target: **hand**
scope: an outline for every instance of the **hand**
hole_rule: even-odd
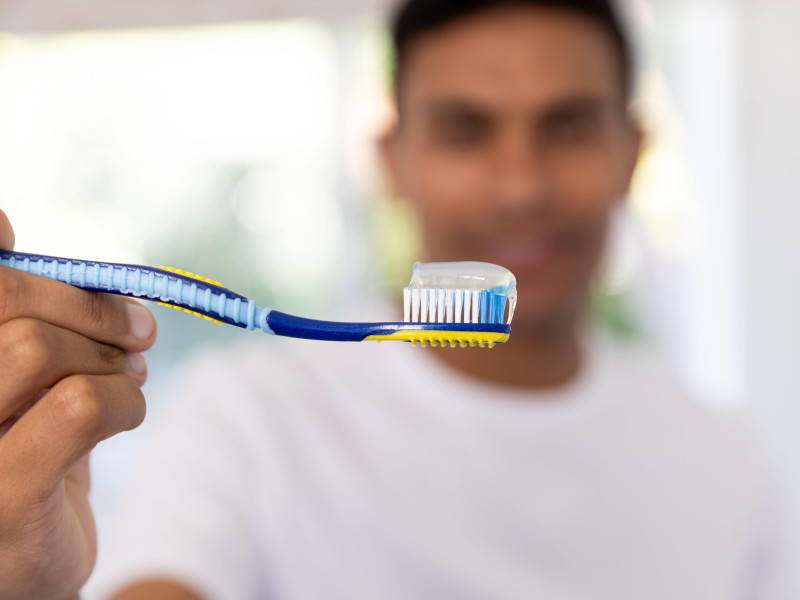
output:
[[[84,291],[46,278],[0,267],[0,599],[74,597],[90,574],[96,558],[96,537],[93,517],[87,497],[89,486],[88,454],[98,442],[139,425],[145,416],[145,402],[140,389],[146,378],[146,365],[140,353],[153,345],[157,329],[152,315],[140,303],[111,295]],[[15,237],[5,214],[0,210],[0,248],[12,250]]]

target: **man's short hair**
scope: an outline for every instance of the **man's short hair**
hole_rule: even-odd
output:
[[[623,97],[627,100],[631,92],[632,64],[630,44],[621,22],[613,5],[613,0],[408,0],[398,5],[391,24],[391,30],[394,47],[394,87],[396,96],[399,101],[399,87],[406,63],[409,49],[416,39],[424,34],[476,13],[500,7],[511,6],[524,6],[563,9],[589,17],[604,27],[613,40],[619,60]]]

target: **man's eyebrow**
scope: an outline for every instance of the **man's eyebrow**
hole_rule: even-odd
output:
[[[490,119],[493,111],[488,107],[477,102],[461,98],[446,98],[442,99],[430,100],[422,103],[420,107],[421,112],[427,117],[437,119],[442,118],[449,119],[455,118]]]
[[[568,116],[583,115],[587,116],[596,115],[616,110],[618,105],[620,110],[624,112],[624,108],[617,99],[603,95],[586,94],[569,96],[558,98],[537,109],[534,117],[541,119],[556,118]],[[437,120],[461,119],[490,120],[495,116],[497,110],[487,105],[471,99],[454,97],[428,100],[420,103],[419,110],[426,118]]]
[[[618,103],[615,99],[606,96],[590,95],[582,95],[562,98],[554,101],[546,106],[539,112],[539,116],[545,119],[576,115],[599,115],[605,112],[615,110]]]

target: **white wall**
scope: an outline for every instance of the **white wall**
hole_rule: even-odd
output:
[[[649,34],[643,39],[649,61],[663,70],[671,98],[680,117],[667,125],[673,130],[661,133],[674,139],[687,173],[683,197],[670,198],[669,202],[682,203],[685,208],[682,240],[683,253],[669,262],[659,302],[663,305],[658,326],[662,343],[683,376],[696,393],[711,400],[737,403],[746,401],[744,278],[742,266],[745,239],[744,212],[741,89],[741,13],[736,0],[657,0]]]
[[[310,17],[325,19],[338,19],[367,12],[374,12],[383,6],[392,5],[386,0],[137,0],[129,1],[107,0],[0,0],[0,30],[15,32],[56,31],[61,30],[130,27],[148,27],[253,20]]]
[[[743,144],[745,159],[745,199],[746,242],[745,246],[747,387],[753,405],[765,418],[791,461],[790,467],[800,486],[800,151],[800,70],[797,63],[800,52],[800,4],[795,0],[743,0]]]
[[[666,323],[674,323],[667,335],[668,348],[683,373],[697,391],[741,401],[753,409],[766,425],[795,482],[800,487],[800,256],[800,86],[800,3],[795,0],[653,0],[654,18],[645,45],[663,69],[685,128],[686,152],[692,176],[691,201],[695,207],[692,254],[669,277]]]

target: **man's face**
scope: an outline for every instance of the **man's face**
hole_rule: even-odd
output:
[[[482,12],[426,34],[411,42],[402,77],[399,102],[400,124],[383,147],[398,193],[413,205],[421,226],[427,261],[481,260],[508,267],[517,277],[520,298],[514,323],[546,324],[556,319],[574,319],[583,306],[592,273],[602,251],[610,211],[627,190],[638,150],[638,134],[626,117],[619,62],[611,36],[600,24],[571,12],[525,7],[513,7]]]

